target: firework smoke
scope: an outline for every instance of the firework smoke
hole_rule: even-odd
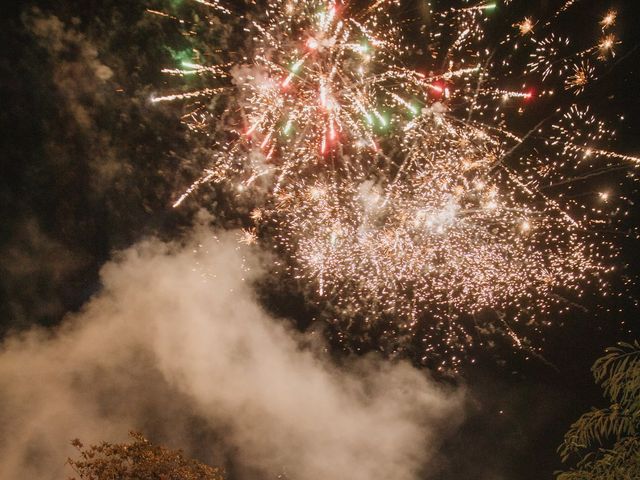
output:
[[[232,458],[234,478],[245,479],[286,477],[304,480],[323,478],[370,480],[392,478],[414,480],[436,449],[440,435],[461,407],[461,391],[439,387],[407,363],[391,363],[372,357],[335,366],[324,352],[324,346],[287,329],[284,323],[267,315],[257,303],[249,283],[261,276],[260,257],[238,249],[234,232],[226,232],[216,238],[213,232],[202,226],[180,242],[167,244],[152,239],[121,252],[101,270],[103,289],[76,315],[69,316],[55,332],[38,330],[7,337],[0,346],[0,383],[2,407],[0,414],[0,477],[11,480],[29,478],[56,479],[71,475],[63,459],[75,454],[69,440],[77,436],[88,442],[120,441],[130,428],[141,429],[162,443],[182,446],[217,466]]]

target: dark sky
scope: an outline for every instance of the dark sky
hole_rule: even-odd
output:
[[[0,186],[0,335],[34,325],[56,326],[66,313],[77,310],[100,288],[98,270],[114,253],[152,234],[171,239],[187,228],[197,208],[195,202],[177,210],[171,208],[172,199],[195,177],[206,155],[202,140],[189,134],[180,123],[176,109],[154,107],[147,101],[151,94],[166,88],[166,79],[159,74],[185,42],[177,30],[143,13],[146,6],[162,10],[170,1],[132,2],[121,0],[100,1],[10,2],[2,16],[2,53],[0,57],[0,119],[2,135]],[[447,439],[438,460],[443,465],[438,479],[484,479],[535,480],[548,478],[561,467],[555,450],[570,423],[590,407],[602,404],[599,388],[595,387],[588,368],[607,346],[639,337],[635,286],[618,298],[604,299],[595,292],[587,292],[586,309],[554,320],[542,343],[544,359],[530,358],[506,345],[478,353],[475,365],[464,365],[457,381],[467,385],[469,396],[467,416],[457,433]],[[640,32],[636,27],[635,0],[583,1],[576,18],[564,26],[570,35],[581,35],[586,20],[597,18],[608,6],[619,8],[620,58],[588,95],[594,108],[605,117],[624,113],[627,118],[616,143],[621,152],[640,153],[640,95]],[[296,325],[306,325],[312,312],[299,294],[265,291],[265,306],[279,315],[290,317]],[[241,226],[247,218],[235,215],[222,190],[210,187],[199,193],[198,202],[217,214],[218,223],[226,227]],[[635,241],[622,239],[620,265],[628,264],[627,274],[634,277],[640,270]],[[550,9],[557,1],[526,2],[526,9]],[[97,65],[109,66],[104,82],[95,82]],[[42,28],[37,20],[53,16],[60,20]],[[634,205],[628,227],[637,226],[638,210]]]

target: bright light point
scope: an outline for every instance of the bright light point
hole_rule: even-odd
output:
[[[291,71],[296,74],[299,73],[300,70],[305,61],[304,59],[300,59],[300,60],[293,64],[292,68],[291,66]]]
[[[389,121],[386,117],[381,114],[377,112],[376,111],[376,115],[382,127],[386,127],[389,125]]]
[[[293,122],[290,120],[289,119],[282,130],[283,134],[288,136],[292,131],[293,127]]]
[[[605,59],[608,55],[615,56],[614,48],[617,42],[616,36],[612,35],[607,35],[601,39],[598,45],[600,52],[600,58]]]
[[[526,35],[532,32],[534,26],[533,21],[529,18],[525,18],[518,26],[521,35]]]
[[[319,42],[314,38],[309,38],[306,43],[307,48],[311,50],[315,50],[318,49],[319,45]]]
[[[494,200],[490,200],[485,206],[486,209],[489,210],[495,210],[498,206],[497,202]]]
[[[240,243],[249,246],[256,244],[258,239],[257,236],[256,232],[252,230],[243,229],[240,234],[239,244]]]
[[[333,141],[336,140],[337,136],[337,134],[334,125],[332,124],[330,128],[329,139]]]
[[[189,61],[182,61],[181,63],[184,68],[198,69],[202,67]]]
[[[324,189],[323,189],[319,187],[315,186],[310,189],[310,195],[312,199],[317,200],[321,199],[326,193]]]
[[[600,199],[605,202],[606,202],[609,200],[610,196],[609,192],[600,192],[599,195]]]
[[[254,132],[259,124],[256,123],[249,127],[245,133],[246,136],[251,136]]]
[[[372,126],[374,123],[374,119],[372,114],[370,113],[366,113],[365,116],[365,118],[368,124]]]
[[[603,28],[607,28],[612,26],[615,24],[617,17],[617,12],[614,10],[610,10],[605,16],[601,22],[600,23]]]
[[[370,51],[370,47],[367,43],[363,43],[354,47],[360,54],[365,55],[369,53]]]

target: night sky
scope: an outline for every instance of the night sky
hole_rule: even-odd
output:
[[[153,237],[169,242],[188,234],[202,207],[210,212],[215,228],[230,229],[247,226],[247,211],[239,211],[224,186],[207,185],[179,209],[171,208],[173,201],[196,178],[207,159],[207,142],[181,125],[178,105],[151,105],[150,96],[167,90],[167,78],[159,73],[186,44],[178,30],[157,17],[145,14],[145,9],[167,10],[172,1],[129,2],[120,0],[74,2],[17,1],[3,7],[0,64],[1,125],[0,222],[0,334],[5,342],[37,325],[56,332],[74,312],[84,312],[87,302],[105,287],[99,270],[119,252]],[[587,290],[582,308],[549,321],[554,325],[545,329],[541,357],[528,355],[504,341],[473,352],[476,363],[464,363],[457,376],[442,376],[420,367],[446,389],[465,389],[463,405],[435,428],[440,440],[416,478],[522,480],[550,478],[561,466],[556,450],[570,424],[590,407],[604,405],[600,390],[593,382],[589,368],[609,345],[639,338],[637,284],[605,299],[597,292]],[[593,109],[606,118],[626,117],[615,144],[619,151],[634,155],[640,154],[640,32],[633,0],[584,1],[564,27],[570,36],[584,35],[584,28],[611,6],[619,10],[617,31],[622,41],[616,61],[588,94]],[[320,307],[308,304],[296,284],[277,277],[259,281],[255,293],[262,308],[281,323],[316,336],[321,329],[312,319],[321,316]],[[251,478],[233,447],[225,444],[225,426],[208,429],[193,418],[193,431],[177,440],[156,424],[164,418],[160,413],[154,421],[130,426],[144,429],[153,440],[172,442],[208,461],[223,459],[233,478]],[[620,236],[620,274],[634,279],[640,271],[637,242]],[[339,365],[348,355],[333,340],[328,328],[328,353]],[[633,185],[626,192],[635,200],[627,227],[636,228],[640,219]],[[552,10],[557,2],[535,0],[522,10]],[[495,12],[496,32],[512,27],[500,24],[500,11]],[[358,355],[376,351],[376,345],[364,345]],[[71,424],[61,438],[78,437]],[[0,461],[11,450],[1,447]],[[222,453],[212,459],[208,448]],[[418,9],[408,6],[407,16]]]

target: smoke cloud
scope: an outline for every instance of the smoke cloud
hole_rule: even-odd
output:
[[[215,234],[202,226],[181,243],[147,240],[121,253],[102,268],[102,288],[78,314],[69,315],[56,331],[34,330],[5,339],[0,350],[0,479],[60,479],[70,474],[64,460],[74,453],[68,442],[77,436],[87,443],[124,440],[129,429],[140,429],[153,438],[223,463],[227,455],[233,457],[235,478],[271,478],[284,473],[290,479],[411,480],[428,472],[442,434],[459,423],[462,391],[443,388],[406,363],[386,362],[376,357],[350,360],[339,365],[329,359],[320,341],[290,330],[283,321],[269,317],[255,299],[251,284],[263,273],[259,254],[239,249],[235,232]],[[205,431],[214,432],[222,441],[212,441]]]

